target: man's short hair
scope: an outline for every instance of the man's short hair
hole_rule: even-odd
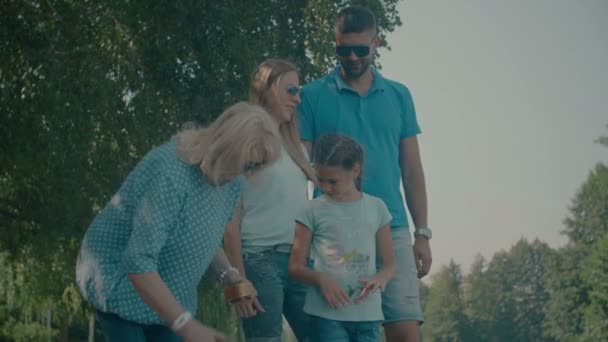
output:
[[[368,31],[372,31],[373,34],[377,34],[378,30],[376,18],[373,12],[367,8],[362,6],[352,6],[342,9],[337,16],[335,22],[335,29],[336,33],[346,34],[351,33],[359,33]]]

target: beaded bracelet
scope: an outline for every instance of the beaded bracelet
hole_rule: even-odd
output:
[[[223,284],[223,280],[226,275],[229,271],[233,271],[237,273],[237,274],[241,274],[240,273],[235,267],[229,267],[229,268],[223,271],[219,277],[219,282]]]
[[[171,326],[171,328],[174,332],[178,332],[180,330],[193,318],[191,313],[187,311],[184,311],[174,320]]]

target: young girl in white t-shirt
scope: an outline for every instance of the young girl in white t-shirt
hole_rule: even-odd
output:
[[[356,141],[343,135],[332,134],[323,136],[314,143],[313,164],[317,174],[317,180],[324,194],[313,200],[305,211],[297,217],[295,237],[289,267],[289,275],[301,282],[312,285],[308,290],[303,310],[311,316],[311,341],[378,341],[380,337],[380,327],[383,317],[380,293],[395,273],[396,268],[391,241],[390,226],[391,216],[383,200],[361,192],[360,188],[362,173],[363,149]],[[314,261],[314,268],[307,267],[306,261],[310,250]],[[377,272],[376,255],[380,258],[382,267]]]

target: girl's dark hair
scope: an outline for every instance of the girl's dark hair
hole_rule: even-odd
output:
[[[336,167],[340,167],[346,170],[352,170],[358,163],[362,169],[363,162],[363,150],[360,144],[353,139],[344,135],[338,134],[326,134],[317,139],[314,144],[313,155],[313,163],[316,165]],[[355,182],[356,188],[361,192],[362,174],[361,170]]]

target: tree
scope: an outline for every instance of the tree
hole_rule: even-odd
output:
[[[563,221],[566,227],[563,232],[568,237],[570,242],[581,247],[593,247],[597,242],[601,238],[608,232],[608,167],[600,163],[590,173],[587,179],[573,200],[570,209],[570,215]]]
[[[542,323],[545,318],[544,308],[548,300],[548,294],[545,288],[545,279],[547,259],[551,257],[551,250],[548,245],[535,239],[531,244],[521,239],[510,251],[512,262],[519,269],[510,294],[514,304],[513,331],[517,341],[541,341],[548,340],[542,337]]]
[[[467,341],[490,341],[491,329],[493,323],[487,313],[491,311],[491,307],[495,304],[492,295],[489,280],[485,273],[489,264],[482,255],[477,255],[472,264],[469,272],[464,281],[463,302],[464,300],[464,311],[470,323],[469,330],[467,333]]]
[[[425,323],[422,327],[422,331],[425,341],[466,341],[465,337],[467,329],[467,322],[464,314],[464,310],[462,298],[462,272],[460,266],[456,264],[451,260],[449,265],[444,267],[437,273],[433,277],[425,307]]]
[[[558,341],[576,341],[576,337],[582,333],[582,309],[583,305],[586,301],[587,291],[580,278],[579,271],[586,254],[582,250],[571,245],[562,248],[553,256],[549,262],[545,286],[550,296],[545,308],[546,318],[543,324],[543,335]]]
[[[606,246],[605,237],[608,233],[608,167],[600,162],[591,172],[572,201],[568,217],[564,220],[565,228],[563,232],[568,238],[568,244],[557,253],[549,268],[546,285],[550,298],[546,308],[546,319],[544,323],[544,335],[560,341],[593,341],[606,331],[605,320],[607,311],[603,297],[604,282],[608,276],[608,271],[602,263],[606,258]],[[608,147],[608,136],[598,138],[597,142]]]
[[[467,341],[543,341],[541,324],[544,318],[544,309],[548,296],[544,287],[546,258],[550,255],[550,249],[546,244],[536,241],[530,243],[521,238],[508,252],[504,251],[496,253],[488,264],[483,258],[478,257],[472,266],[471,273],[467,276],[464,296],[466,312],[470,325]]]
[[[582,340],[589,341],[598,341],[608,336],[608,234],[605,234],[603,238],[598,241],[597,246],[589,256],[585,265],[581,273],[581,277],[588,290],[588,302],[584,307],[582,311],[582,320],[583,336]]]

